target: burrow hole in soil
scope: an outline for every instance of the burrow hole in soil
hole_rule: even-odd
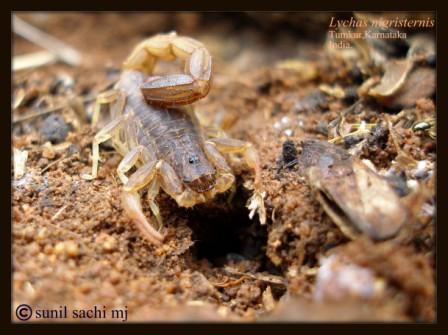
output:
[[[192,238],[195,242],[193,249],[194,256],[199,260],[206,259],[214,266],[219,267],[224,266],[230,262],[236,262],[246,260],[257,261],[260,265],[259,271],[277,272],[266,256],[267,236],[267,231],[266,226],[260,225],[257,214],[250,220],[248,216],[249,212],[245,205],[250,195],[249,191],[239,186],[230,202],[228,201],[229,193],[220,195],[210,204],[197,206],[194,210],[189,213],[189,225],[193,232]]]

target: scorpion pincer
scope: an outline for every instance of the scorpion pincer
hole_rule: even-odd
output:
[[[212,58],[203,44],[191,38],[179,36],[175,33],[157,35],[145,40],[136,47],[124,63],[124,69],[114,89],[100,94],[95,102],[91,124],[96,125],[103,106],[109,109],[111,121],[94,136],[92,148],[92,173],[83,175],[83,179],[93,179],[97,177],[100,144],[111,139],[113,147],[124,157],[117,167],[117,173],[124,186],[122,201],[125,212],[135,223],[147,240],[157,245],[162,243],[165,236],[161,233],[162,221],[158,205],[155,199],[161,189],[174,199],[180,207],[189,207],[209,201],[217,194],[225,192],[234,184],[235,178],[223,154],[241,155],[246,163],[254,172],[253,193],[247,204],[250,219],[257,211],[261,224],[265,224],[266,216],[263,198],[265,194],[262,189],[258,154],[251,143],[227,137],[221,130],[205,127],[200,124],[190,104],[206,96],[209,92],[212,73]],[[174,74],[162,76],[151,76],[157,60],[171,61],[177,58],[185,60],[185,70],[183,74]],[[145,187],[147,191],[147,200],[156,222],[146,217],[142,210],[140,194]],[[138,168],[129,177],[125,174],[134,167]]]

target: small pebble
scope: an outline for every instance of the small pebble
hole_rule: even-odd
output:
[[[89,293],[93,290],[93,286],[89,283],[82,283],[78,288],[81,293],[85,294]]]
[[[284,134],[289,137],[291,137],[293,134],[293,130],[289,129],[285,129],[287,130],[284,130]]]
[[[364,268],[346,261],[343,257],[336,254],[333,254],[328,257],[321,260],[321,265],[318,270],[316,278],[316,288],[314,294],[314,298],[319,301],[326,300],[342,300],[348,297],[361,297],[367,299],[379,294],[382,288],[377,283],[375,275],[369,268]]]
[[[297,159],[297,152],[294,141],[288,140],[283,143],[282,148],[282,158],[284,166],[289,164]]]
[[[46,244],[43,249],[44,254],[51,255],[49,254],[53,253],[55,248],[53,248],[50,244]],[[61,248],[60,246],[59,248]],[[42,255],[41,257],[43,257]]]
[[[406,183],[408,188],[412,190],[416,190],[418,187],[418,183],[415,179],[411,179],[406,182],[408,183]]]
[[[68,241],[66,244],[67,255],[71,257],[75,257],[79,254],[79,250],[78,246],[75,242],[71,241]]]
[[[28,254],[34,256],[37,255],[40,251],[41,249],[38,243],[35,242],[31,242],[33,243],[30,243],[27,249],[27,251],[30,253]]]
[[[281,121],[281,123],[285,125],[289,124],[290,120],[289,121],[289,117],[285,116],[283,117],[282,117],[280,121]]]
[[[103,251],[107,252],[111,252],[117,249],[117,243],[116,239],[112,236],[108,234],[104,233],[102,233],[96,238],[95,242],[102,247]]]
[[[417,166],[414,171],[414,174],[416,178],[421,179],[427,176],[428,169],[428,165],[426,160],[422,160],[417,162]]]
[[[44,121],[41,128],[41,136],[44,141],[49,141],[54,144],[63,142],[66,138],[69,131],[69,126],[61,115],[57,114],[50,114]]]
[[[109,280],[112,285],[115,285],[119,283],[121,279],[121,277],[120,272],[116,271],[117,270],[112,270],[109,275]]]
[[[217,309],[217,312],[222,318],[226,318],[229,314],[229,308],[225,306],[221,306]]]
[[[28,241],[32,241],[35,234],[35,229],[33,227],[29,226],[23,230],[23,237]]]
[[[66,241],[62,242],[58,242],[54,248],[54,253],[58,255],[66,255],[70,257],[74,257],[78,256],[79,252],[79,249],[77,244],[73,241]]]
[[[54,148],[52,147],[50,142],[46,142],[51,145],[45,145],[43,146],[42,157],[50,160],[54,159],[56,155]]]
[[[259,299],[261,295],[261,291],[259,287],[255,286],[252,286],[248,284],[244,283],[245,284],[242,284],[237,293],[237,297],[240,299],[246,300],[251,302],[255,302]]]

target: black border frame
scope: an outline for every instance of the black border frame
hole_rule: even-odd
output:
[[[3,279],[8,278],[9,286],[1,285],[1,296],[4,301],[1,315],[2,323],[13,333],[37,332],[54,333],[77,333],[88,330],[114,332],[122,332],[124,327],[129,327],[132,332],[159,333],[180,333],[231,334],[268,333],[277,332],[296,333],[303,331],[328,333],[336,331],[346,334],[356,334],[360,332],[374,333],[387,330],[394,331],[403,330],[407,333],[417,332],[421,334],[424,326],[424,331],[439,332],[445,324],[447,291],[446,282],[446,269],[440,259],[444,260],[446,256],[446,244],[442,239],[447,236],[445,222],[447,206],[443,206],[443,202],[446,197],[447,176],[442,172],[446,171],[446,150],[439,150],[439,145],[445,146],[448,142],[443,128],[446,123],[446,112],[444,106],[448,106],[446,94],[439,94],[446,92],[444,76],[446,66],[444,62],[446,54],[445,43],[437,38],[437,50],[438,55],[437,70],[437,120],[438,127],[437,149],[442,155],[437,155],[437,182],[436,197],[442,205],[436,206],[436,228],[437,240],[436,249],[437,277],[437,318],[434,324],[411,324],[377,323],[373,324],[325,323],[318,324],[306,323],[237,323],[233,324],[215,323],[150,323],[140,324],[134,323],[118,324],[114,323],[86,324],[69,323],[61,324],[46,324],[12,323],[11,318],[11,303],[12,275],[11,258],[2,257]],[[11,70],[12,37],[11,24],[12,11],[142,11],[219,11],[243,11],[247,10],[258,11],[350,11],[358,10],[365,11],[436,11],[437,37],[443,38],[446,34],[446,13],[438,9],[433,1],[407,1],[399,4],[381,0],[374,4],[363,2],[352,3],[348,1],[325,1],[325,8],[317,8],[316,2],[291,2],[247,3],[227,1],[223,4],[213,2],[192,8],[186,8],[187,3],[183,3],[179,0],[159,3],[130,1],[115,3],[84,2],[60,3],[53,7],[50,1],[23,1],[12,5],[1,22],[4,26],[2,30],[3,34],[10,30],[10,55],[3,53],[1,57],[8,58],[1,63],[5,74]],[[7,214],[3,223],[2,240],[3,255],[11,255],[11,166],[2,165],[3,173],[10,178],[2,178],[3,190],[7,190],[6,196],[1,203],[3,213]],[[11,117],[9,104],[0,115],[5,120],[0,123],[1,129],[2,143],[8,143],[9,147],[4,150],[11,158]],[[8,92],[12,93],[11,78]],[[5,200],[9,195],[9,203]],[[4,95],[8,90],[2,90]]]

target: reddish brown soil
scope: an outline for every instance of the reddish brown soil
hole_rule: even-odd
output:
[[[67,107],[59,113],[72,128],[63,144],[50,146],[41,139],[43,116],[15,124],[13,130],[13,147],[29,150],[25,176],[12,182],[13,204],[13,307],[25,303],[36,308],[57,308],[65,304],[70,310],[105,305],[107,309],[127,307],[129,320],[308,320],[371,320],[434,321],[435,315],[434,218],[421,216],[406,237],[375,243],[362,237],[352,242],[344,236],[315,199],[305,179],[299,176],[297,168],[280,169],[283,143],[288,137],[273,126],[284,117],[290,118],[287,126],[293,133],[290,138],[300,151],[300,142],[308,138],[327,139],[317,130],[320,124],[331,122],[348,105],[340,100],[331,100],[326,109],[303,110],[303,98],[317,89],[318,84],[350,81],[340,64],[325,56],[321,41],[303,39],[291,33],[278,34],[278,39],[268,39],[278,21],[252,26],[258,17],[236,29],[231,20],[207,18],[196,14],[109,14],[25,14],[21,17],[72,45],[82,53],[86,61],[82,67],[74,68],[59,64],[14,74],[14,95],[22,88],[27,92],[36,90],[35,97],[14,111],[13,118],[20,117],[34,110],[42,97],[46,97],[46,108],[66,102],[69,96],[63,89],[55,92],[48,89],[61,74],[69,75],[74,81],[73,96],[92,96],[119,75],[119,65],[137,42],[153,34],[173,29],[203,41],[214,55],[215,73],[213,87],[208,97],[197,103],[196,109],[209,122],[218,118],[231,136],[252,142],[260,154],[268,217],[266,227],[248,218],[245,203],[250,193],[242,186],[252,175],[236,164],[237,192],[229,204],[227,194],[217,197],[216,201],[187,210],[180,208],[166,194],[160,194],[158,198],[167,233],[166,243],[159,247],[148,244],[123,212],[120,200],[121,185],[115,171],[121,157],[108,147],[103,148],[98,180],[91,182],[81,179],[79,175],[89,171],[92,139],[95,133],[84,119],[85,110],[81,107],[79,116]],[[315,276],[321,257],[335,252],[341,253],[353,263],[366,268],[385,282],[381,298],[322,302],[314,300]],[[416,159],[435,160],[435,143],[403,128],[400,144]],[[310,79],[291,71],[275,68],[276,62],[291,57],[309,59],[319,73]],[[386,146],[366,149],[363,155],[379,168],[388,167],[397,154],[389,138]],[[40,49],[20,38],[14,37],[14,56]],[[433,101],[425,100],[417,107],[425,117],[435,114]],[[317,28],[325,19],[324,15],[310,22]],[[86,104],[86,111],[91,110],[91,102]]]

